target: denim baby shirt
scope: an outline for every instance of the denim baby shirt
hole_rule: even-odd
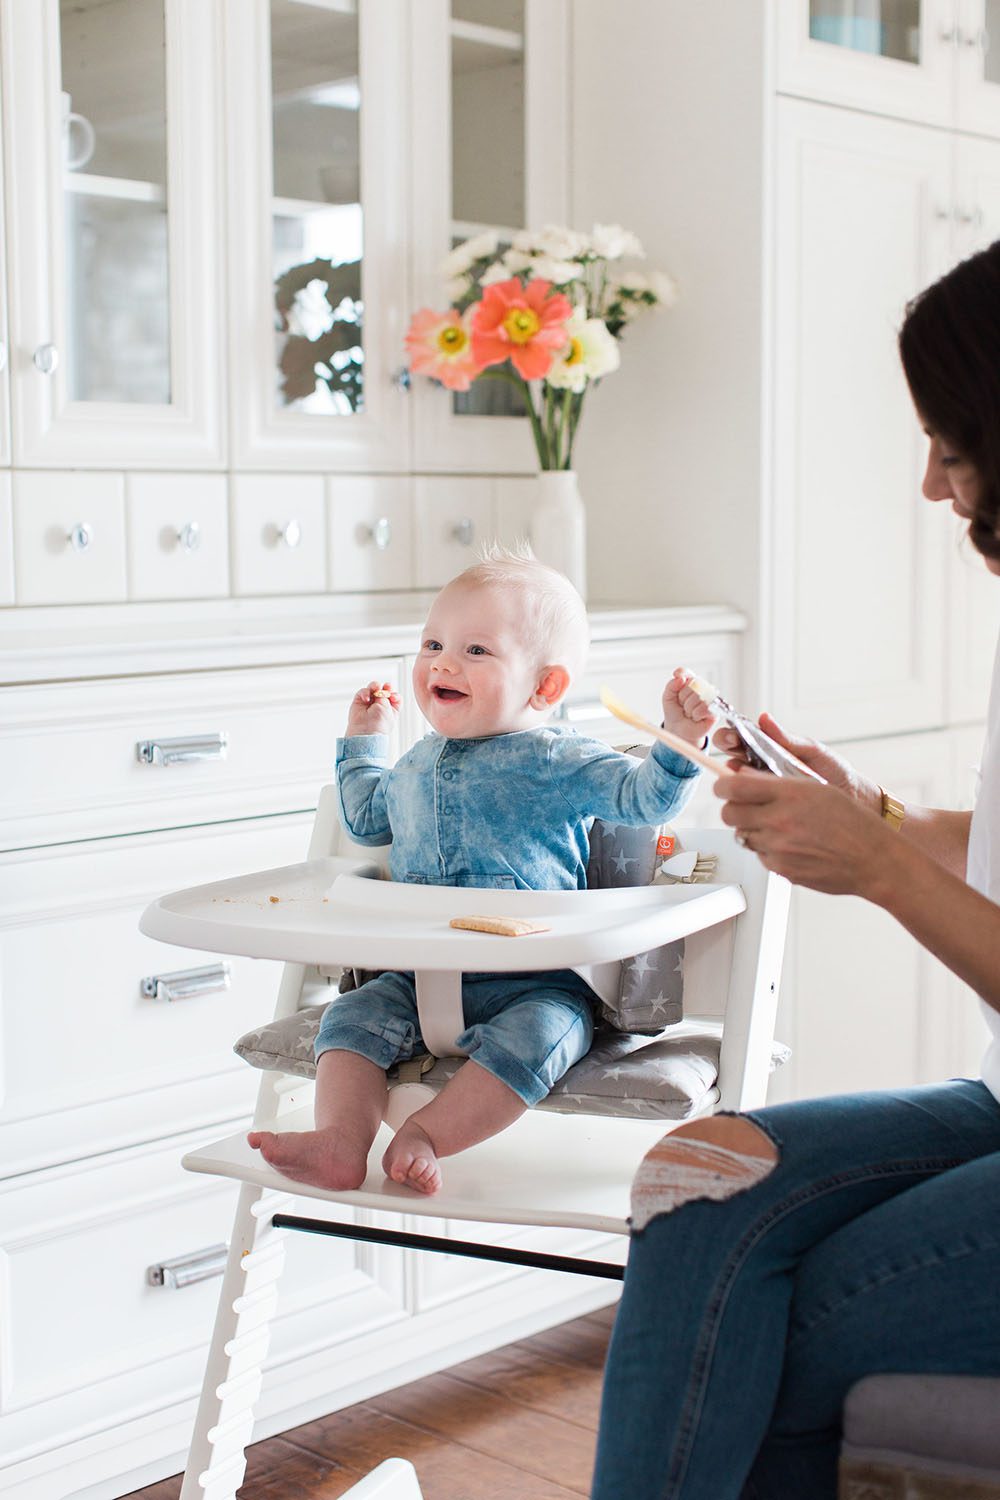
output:
[[[657,742],[646,759],[638,762],[598,741],[571,730],[547,727],[473,739],[450,739],[431,732],[389,768],[387,735],[354,735],[337,741],[337,781],[345,830],[359,845],[392,845],[389,870],[394,881],[440,885],[548,890],[585,889],[589,831],[594,818],[634,826],[659,823],[686,804],[698,774],[698,767]]]

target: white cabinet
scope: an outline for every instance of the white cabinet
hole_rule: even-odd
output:
[[[60,0],[5,0],[0,13],[3,36],[3,89],[13,462],[29,467],[222,467],[226,455],[222,415],[222,260],[217,217],[221,183],[217,77],[217,6],[194,0],[112,0],[108,5],[83,7]]]
[[[11,1297],[0,1396],[0,1490],[21,1500],[61,1500],[86,1490],[97,1500],[128,1493],[182,1468],[218,1285],[212,1278],[178,1288],[150,1285],[149,1268],[178,1257],[200,1256],[225,1239],[232,1212],[232,1188],[181,1172],[179,1157],[205,1137],[248,1125],[258,1076],[231,1052],[236,1037],[271,1013],[281,966],[152,943],[138,932],[138,914],[158,893],[303,859],[318,787],[331,778],[334,748],[355,689],[375,677],[405,688],[397,753],[424,730],[405,684],[420,622],[416,611],[369,612],[335,627],[264,600],[260,613],[135,603],[126,623],[111,609],[72,670],[59,611],[34,610],[35,634],[4,656],[0,708],[0,1037],[0,1276]],[[292,1236],[259,1410],[261,1437],[597,1306],[609,1292],[576,1277],[415,1263],[400,1252]],[[731,610],[597,612],[592,660],[569,705],[571,721],[621,740],[595,701],[598,683],[611,679],[652,714],[672,665],[681,662],[726,681],[738,670],[740,617]],[[354,534],[388,521],[393,545],[406,539],[385,507],[384,476],[332,477],[352,515],[351,535],[337,537],[338,567],[381,549]],[[511,1230],[512,1239],[548,1251],[582,1250],[573,1233]],[[276,475],[250,475],[273,500]],[[319,487],[318,513],[335,498]],[[327,992],[316,975],[313,1004]]]
[[[10,358],[0,358],[0,462],[39,476],[44,505],[64,509],[66,470],[102,474],[109,495],[128,488],[127,529],[113,540],[105,522],[87,558],[41,556],[28,508],[0,515],[0,606],[411,589],[418,585],[413,534],[414,473],[526,475],[537,467],[526,418],[510,415],[504,385],[488,381],[460,400],[422,378],[410,391],[403,335],[419,302],[444,303],[439,263],[453,243],[487,224],[504,233],[567,215],[568,0],[113,0],[98,6],[66,0],[2,0],[3,203],[0,214],[0,348]],[[281,523],[263,538],[255,505],[267,476],[296,477],[313,490],[295,548]],[[195,475],[205,497],[213,475],[230,480],[228,528],[214,492],[204,514],[175,518],[168,496],[139,500],[142,475]],[[358,509],[332,478],[371,479],[388,497],[363,504],[390,523],[395,545],[343,546]],[[6,584],[14,550],[18,556],[13,599]]]
[[[1000,135],[1000,66],[997,62],[1000,10],[993,0],[792,0],[777,7],[777,87],[782,93],[823,100],[872,113],[883,114],[994,136]]]

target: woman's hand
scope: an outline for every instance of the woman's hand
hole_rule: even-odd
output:
[[[760,713],[758,721],[762,730],[772,739],[795,756],[832,786],[838,788],[863,807],[878,814],[881,810],[881,791],[877,785],[860,775],[852,765],[815,740],[789,735],[768,713]],[[724,726],[713,736],[716,747],[731,754],[733,767],[746,764],[739,738],[734,730]]]
[[[712,690],[686,668],[675,668],[663,691],[662,700],[663,727],[694,745],[701,745],[711,733],[716,721],[704,692]]]
[[[400,704],[400,697],[390,684],[372,681],[355,694],[350,707],[346,731],[346,736],[377,734],[388,734],[392,732]]]
[[[895,861],[902,845],[897,834],[875,813],[854,796],[852,786],[780,777],[743,766],[718,778],[713,791],[723,800],[722,822],[735,830],[739,840],[760,858],[765,867],[800,885],[832,894],[854,894],[884,904]],[[808,763],[823,775],[846,764],[817,747],[821,754]],[[798,741],[785,745],[802,758]]]

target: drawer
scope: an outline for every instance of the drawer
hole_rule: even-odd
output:
[[[329,587],[336,592],[405,590],[413,587],[412,482],[403,476],[333,476],[327,480],[329,557],[328,562]]]
[[[282,967],[277,963],[230,957],[230,987],[175,999],[147,997],[142,980],[222,964],[219,955],[159,943],[139,933],[137,920],[148,902],[167,891],[304,859],[308,845],[312,817],[258,820],[228,828],[97,841],[0,859],[0,882],[5,894],[0,936],[0,1161],[8,1174],[173,1132],[177,1125],[224,1119],[252,1108],[258,1075],[231,1052],[237,1035],[271,1015]]]
[[[350,701],[357,688],[373,678],[399,681],[398,661],[371,658],[355,662],[18,687],[5,690],[0,725],[0,761],[5,769],[0,788],[0,848],[11,849],[78,839],[314,808],[319,787],[332,778],[336,738],[343,733]],[[177,739],[200,741],[205,759],[164,762],[141,762],[137,747]]]
[[[199,1386],[221,1284],[220,1274],[182,1287],[149,1284],[148,1269],[228,1241],[238,1190],[232,1182],[188,1173],[180,1167],[181,1154],[212,1138],[202,1130],[21,1179],[0,1191],[0,1254],[9,1316],[5,1321],[4,1378],[0,1408],[0,1447],[8,1464],[51,1452],[86,1432],[116,1432],[144,1413],[190,1399]],[[403,1318],[399,1254],[289,1234],[268,1364],[344,1340]],[[343,1208],[310,1203],[309,1214],[350,1220]],[[50,1495],[68,1493],[54,1482]],[[271,1197],[274,1208],[290,1200]]]
[[[135,600],[178,599],[227,596],[228,592],[228,526],[227,481],[223,474],[127,474],[125,484],[128,543],[129,598]]]
[[[126,599],[126,560],[123,475],[110,473],[18,472],[13,475],[16,601],[21,605],[115,602]]]
[[[234,592],[239,595],[257,595],[322,593],[326,587],[326,555],[324,481],[322,475],[239,475],[232,478],[232,555]]]
[[[494,481],[489,478],[461,476],[422,476],[414,480],[416,539],[416,587],[421,588],[437,588],[477,561],[481,544],[493,540],[497,530]]]

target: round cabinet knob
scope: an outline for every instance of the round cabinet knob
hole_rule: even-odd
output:
[[[190,521],[177,531],[177,545],[185,552],[190,554],[198,550],[202,539],[200,522]]]
[[[398,390],[405,393],[411,389],[412,381],[410,369],[406,366],[402,366],[395,371],[391,378],[393,386]]]
[[[300,545],[302,538],[302,529],[300,524],[297,520],[293,519],[286,522],[283,527],[276,527],[276,540],[290,549],[295,549]]]
[[[44,375],[52,375],[58,366],[59,356],[57,348],[51,342],[38,346],[33,355],[33,362],[36,369]]]
[[[475,535],[475,522],[469,517],[465,517],[452,527],[452,538],[465,548],[472,545]]]
[[[384,516],[377,519],[368,530],[368,537],[378,550],[384,551],[389,547],[392,537],[392,531],[390,519]]]
[[[78,553],[82,553],[88,550],[93,540],[93,530],[90,523],[78,522],[67,534],[67,541],[71,548]]]

